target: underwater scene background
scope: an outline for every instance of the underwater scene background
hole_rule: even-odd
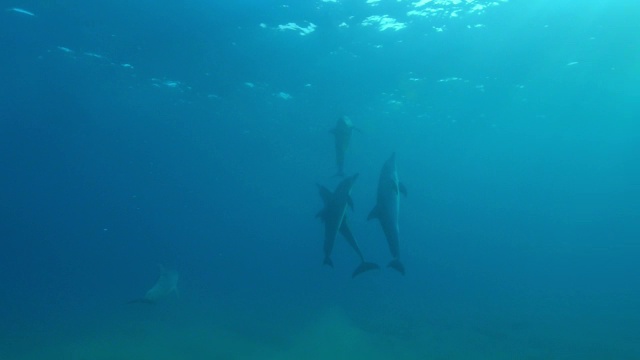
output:
[[[640,359],[640,101],[640,5],[633,1],[455,0],[217,1],[213,0],[4,0],[0,22],[0,359]],[[336,137],[330,133],[342,115],[352,120],[354,129],[345,154],[345,175],[360,174],[352,189],[353,209],[346,209],[350,228],[367,260],[379,264],[381,269],[350,277],[360,259],[339,235],[332,252],[333,268],[323,265],[324,226],[316,215],[323,205],[316,183],[334,190],[342,178],[336,175]],[[400,254],[407,274],[386,267],[391,257],[381,226],[367,217],[374,205],[382,163],[395,151],[399,181],[406,186],[407,196],[399,196]],[[176,289],[152,293],[162,269],[179,275]]]

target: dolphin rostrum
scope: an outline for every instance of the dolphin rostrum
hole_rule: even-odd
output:
[[[368,216],[368,220],[375,218],[379,220],[381,226],[387,240],[391,254],[393,258],[388,266],[395,269],[404,275],[405,271],[404,266],[400,261],[399,256],[399,228],[398,224],[399,206],[399,194],[407,195],[407,191],[403,184],[399,183],[394,152],[385,163],[380,174],[377,192],[377,202]]]
[[[179,275],[177,271],[167,270],[161,265],[160,266],[161,274],[153,287],[148,290],[143,298],[133,300],[128,303],[143,303],[154,304],[158,301],[174,293],[178,295],[177,283],[179,278]]]
[[[336,160],[337,168],[337,172],[336,176],[344,177],[344,163],[345,155],[349,145],[351,137],[354,127],[352,121],[346,116],[341,116],[337,122],[336,127],[330,131],[334,135],[335,139]]]
[[[366,262],[362,253],[348,225],[346,217],[346,211],[348,206],[353,209],[353,203],[350,195],[351,189],[358,175],[353,176],[345,179],[341,182],[333,193],[325,187],[318,185],[319,191],[324,203],[324,208],[316,215],[323,220],[325,227],[324,256],[324,264],[333,267],[332,259],[330,258],[337,233],[340,232],[348,243],[355,251],[361,260],[361,264],[352,272],[352,278],[368,270],[379,269],[378,265],[374,263]]]

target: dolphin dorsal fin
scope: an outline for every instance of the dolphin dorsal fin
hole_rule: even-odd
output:
[[[399,183],[398,186],[398,188],[401,194],[402,193],[406,198],[407,194],[407,190],[404,184],[403,183]]]

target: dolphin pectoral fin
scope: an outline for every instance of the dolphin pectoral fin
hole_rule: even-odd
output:
[[[397,184],[399,185],[399,189],[400,193],[402,193],[406,198],[407,194],[407,190],[404,184],[402,183]]]
[[[379,212],[377,204],[371,211],[368,216],[367,219],[368,220],[374,219],[375,218],[379,218]]]
[[[326,209],[324,209],[320,210],[316,215],[316,218],[320,218],[321,220],[325,221],[326,215]]]
[[[333,267],[333,263],[332,261],[329,257],[325,257],[323,263],[323,265],[327,265],[331,267],[332,269]]]
[[[379,269],[380,268],[377,264],[369,262],[362,262],[354,271],[352,274],[352,278],[354,278],[358,275],[364,272],[371,270]]]
[[[348,205],[351,209],[353,212],[354,208],[353,200],[350,195],[347,199],[347,203]]]
[[[404,266],[400,261],[399,259],[393,259],[388,265],[388,267],[390,267],[396,270],[402,274],[403,275],[405,275],[405,270]]]

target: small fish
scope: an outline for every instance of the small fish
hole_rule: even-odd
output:
[[[36,16],[34,13],[24,9],[18,8],[10,8],[6,10],[9,11],[11,11],[22,14],[35,17]]]

